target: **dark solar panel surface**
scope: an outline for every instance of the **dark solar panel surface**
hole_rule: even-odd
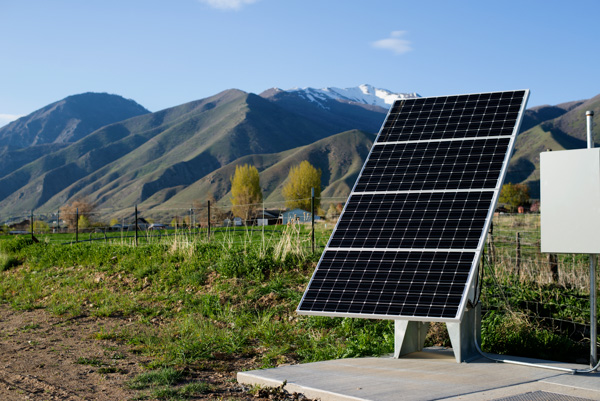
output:
[[[525,91],[504,92],[429,98],[408,99],[395,102],[378,138],[378,142],[461,138],[475,138],[493,136],[509,136],[513,134],[513,129],[517,120]]]
[[[484,233],[514,139],[527,95],[526,90],[442,97],[399,100],[393,106],[372,149],[298,309],[300,313],[398,318],[427,318],[454,321],[459,318],[467,287],[476,265],[476,259],[483,245]]]
[[[494,189],[510,142],[510,136],[496,139],[448,141],[440,142],[397,143],[375,146],[363,170],[361,177],[354,190],[355,192],[376,191],[404,191],[487,188]]]
[[[349,201],[336,229],[336,235],[331,238],[329,248],[387,248],[472,249],[477,247],[486,218],[493,192],[487,192],[452,192],[434,193],[428,192],[412,193],[353,195]]]
[[[456,316],[458,306],[471,265],[472,253],[446,252],[391,251],[336,251],[330,250],[325,253],[312,281],[311,286],[302,303],[305,309],[336,313],[418,316],[424,317],[432,315],[450,318]]]

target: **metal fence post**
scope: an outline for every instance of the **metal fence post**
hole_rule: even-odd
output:
[[[593,367],[598,363],[597,354],[597,296],[596,273],[596,269],[597,255],[593,254],[590,254],[590,338],[591,342],[590,355],[590,366]],[[590,110],[586,112],[587,148],[594,148],[593,129],[593,121],[594,111]]]
[[[138,212],[137,203],[135,206],[135,245],[137,248],[138,244]]]
[[[315,253],[315,229],[314,225],[315,219],[315,191],[313,186],[311,189],[311,237],[312,249],[312,253]]]
[[[517,275],[520,276],[521,258],[521,247],[520,232],[516,232],[516,260],[515,264],[517,272]]]
[[[495,263],[494,244],[494,225],[493,220],[490,225],[490,228],[488,238],[488,242],[489,248],[488,253],[488,257],[489,263],[488,261],[489,266],[491,266]]]
[[[207,229],[207,240],[210,241],[211,229],[211,213],[210,200],[208,200],[207,203],[207,216],[208,220]]]
[[[34,219],[33,210],[31,210],[30,219],[30,225],[31,239],[33,242],[34,238]]]
[[[76,214],[75,225],[76,243],[78,242],[78,225],[79,215],[78,208],[76,208]]]

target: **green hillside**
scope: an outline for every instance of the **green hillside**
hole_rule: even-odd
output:
[[[158,112],[137,117],[104,127],[70,146],[45,156],[0,179],[0,213],[8,214],[24,210],[38,209],[54,211],[70,199],[85,197],[100,207],[121,208],[153,199],[163,201],[215,170],[241,157],[252,154],[275,153],[309,144],[334,133],[309,120],[285,110],[261,97],[236,90],[229,90],[209,98]]]
[[[248,155],[238,159],[218,169],[177,193],[169,199],[165,201],[165,192],[158,194],[152,199],[147,200],[142,206],[147,209],[154,207],[165,209],[185,208],[196,202],[204,203],[209,198],[220,200],[220,204],[229,204],[230,194],[230,177],[234,175],[236,165],[250,164],[255,166],[259,171],[265,204],[283,201],[281,190],[289,173],[290,168],[305,160],[322,170],[322,197],[346,197],[350,192],[368,154],[375,136],[361,131],[351,130],[325,138],[308,145],[277,153],[269,154]]]
[[[518,136],[505,181],[515,183],[526,183],[530,189],[530,196],[535,199],[539,199],[540,193],[539,154],[547,150],[558,151],[568,149],[578,149],[587,147],[586,128],[586,110],[593,110],[597,116],[600,112],[600,95],[585,101],[567,103],[563,105],[565,112],[561,113],[558,117],[543,121],[522,133]],[[600,130],[596,124],[593,131],[596,147],[600,141]]]

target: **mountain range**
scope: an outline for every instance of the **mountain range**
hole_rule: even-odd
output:
[[[291,167],[306,159],[322,170],[322,197],[344,197],[348,195],[391,104],[395,99],[419,96],[414,93],[396,93],[366,85],[354,88],[310,88],[283,90],[274,87],[257,95],[234,89],[224,91],[213,96],[152,113],[135,102],[116,95],[89,93],[71,96],[47,106],[0,128],[0,216],[18,216],[30,211],[52,212],[75,199],[84,198],[117,215],[131,212],[133,204],[148,212],[189,207],[192,203],[215,199],[227,204],[231,178],[237,164],[250,163],[259,170],[265,202],[282,201],[281,189]],[[528,183],[533,197],[539,196],[539,152],[548,149],[557,150],[585,147],[585,110],[600,112],[600,96],[592,99],[532,108],[526,111],[507,176],[507,181]]]

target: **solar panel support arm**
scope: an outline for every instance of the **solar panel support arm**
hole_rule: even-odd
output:
[[[446,324],[455,358],[458,363],[464,362],[468,362],[480,356],[475,345],[475,341],[481,342],[481,304],[479,303],[474,307],[467,307],[462,319],[460,322],[447,322]]]
[[[425,340],[429,327],[429,322],[402,320],[394,320],[395,326],[395,340],[394,357],[398,358],[409,353],[421,351],[424,347]]]

